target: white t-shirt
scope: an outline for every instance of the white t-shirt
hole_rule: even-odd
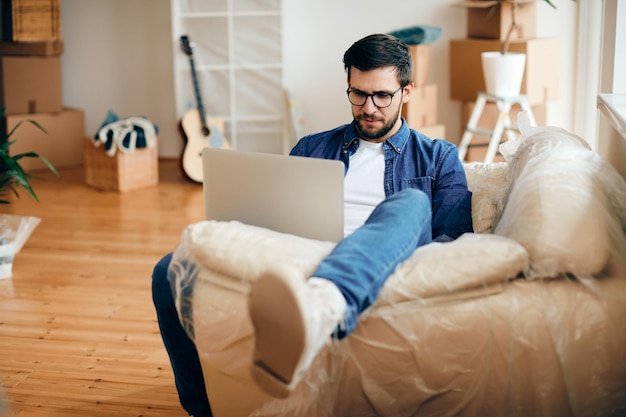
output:
[[[348,171],[344,180],[344,235],[346,236],[362,225],[377,205],[385,199],[384,187],[384,157],[382,143],[373,143],[360,139],[359,149],[351,156]]]

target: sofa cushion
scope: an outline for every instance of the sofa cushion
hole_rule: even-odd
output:
[[[592,275],[601,272],[613,254],[624,253],[623,213],[626,206],[626,184],[614,168],[589,148],[583,140],[559,128],[534,128],[523,133],[519,140],[502,146],[501,150],[508,159],[509,166],[505,203],[496,214],[494,233],[516,240],[527,249],[530,259],[529,268],[526,274],[529,278],[557,276],[564,273],[580,275]]]
[[[491,233],[495,215],[497,211],[497,207],[501,205],[504,195],[506,176],[508,169],[507,163],[503,162],[494,162],[490,163],[476,162],[468,162],[464,164],[464,169],[467,177],[468,187],[472,193],[472,214],[473,228],[475,233]]]
[[[486,292],[493,292],[493,286],[514,278],[528,267],[528,254],[520,244],[511,239],[491,234],[466,233],[453,241],[445,243],[432,243],[418,248],[405,262],[400,265],[386,283],[377,300],[376,305],[420,299],[444,297],[448,298],[465,297],[467,291],[490,288]]]
[[[311,274],[319,263],[334,247],[333,243],[312,240],[236,222],[203,221],[190,225],[184,230],[182,243],[175,253],[175,266],[170,268],[176,288],[183,288],[190,284],[184,280],[194,279],[188,268],[201,267],[232,278],[237,281],[246,283],[254,279],[264,271],[276,265],[289,265],[302,272],[303,279]],[[486,234],[482,235],[467,233],[454,241],[445,243],[432,243],[417,249],[408,260],[401,264],[388,280],[380,297],[382,303],[387,303],[441,296],[504,282],[526,269],[528,257],[524,248],[513,240],[500,236]],[[191,264],[179,260],[193,260]]]

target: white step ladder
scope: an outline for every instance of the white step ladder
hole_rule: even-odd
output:
[[[490,138],[486,154],[483,162],[492,162],[497,154],[498,146],[504,132],[507,136],[507,140],[511,140],[517,137],[515,132],[519,133],[519,128],[511,124],[510,113],[511,107],[515,104],[519,104],[522,110],[528,113],[531,125],[537,125],[531,107],[528,102],[526,95],[521,95],[510,97],[500,97],[484,92],[479,92],[475,105],[459,145],[459,158],[464,161],[468,149],[474,136],[480,136]],[[494,129],[490,130],[477,127],[477,124],[484,110],[485,104],[488,102],[495,102],[498,110],[498,115]]]

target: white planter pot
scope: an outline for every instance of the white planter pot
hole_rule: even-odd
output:
[[[519,96],[525,69],[526,55],[522,53],[507,53],[503,54],[499,52],[482,52],[481,59],[486,88],[486,92],[493,95],[501,97],[510,97]]]

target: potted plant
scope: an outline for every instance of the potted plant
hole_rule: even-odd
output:
[[[515,30],[520,28],[516,18],[517,12],[520,5],[520,0],[498,0],[499,3],[506,2],[511,3],[511,22],[501,47],[500,51],[490,51],[481,53],[481,59],[487,92],[500,97],[516,96],[520,94],[521,86],[524,74],[526,59],[525,53],[514,53],[509,51],[512,36]],[[552,0],[543,0],[547,4],[556,9]]]
[[[11,202],[3,197],[10,192],[19,197],[19,190],[24,189],[37,202],[38,198],[29,181],[30,175],[24,171],[19,162],[23,158],[40,158],[54,174],[58,175],[57,169],[44,157],[34,152],[30,152],[13,155],[9,152],[11,145],[16,141],[11,141],[11,137],[22,122],[19,122],[10,132],[0,140],[0,204],[7,204]],[[13,258],[40,220],[39,218],[0,214],[0,279],[11,277]],[[45,129],[32,119],[24,120],[34,125],[42,131],[47,133]],[[4,120],[5,108],[0,108],[0,120]]]
[[[19,122],[0,142],[0,204],[7,204],[11,202],[3,197],[10,192],[19,197],[19,190],[23,189],[37,202],[38,198],[29,181],[30,175],[26,173],[19,163],[20,159],[25,158],[40,158],[55,175],[59,175],[57,171],[54,167],[45,157],[34,152],[30,152],[13,155],[10,154],[10,146],[16,141],[11,141],[11,137],[16,130],[24,121],[29,122],[47,134],[47,131],[34,120],[28,119]],[[5,115],[5,108],[0,108],[0,119],[4,119]]]

